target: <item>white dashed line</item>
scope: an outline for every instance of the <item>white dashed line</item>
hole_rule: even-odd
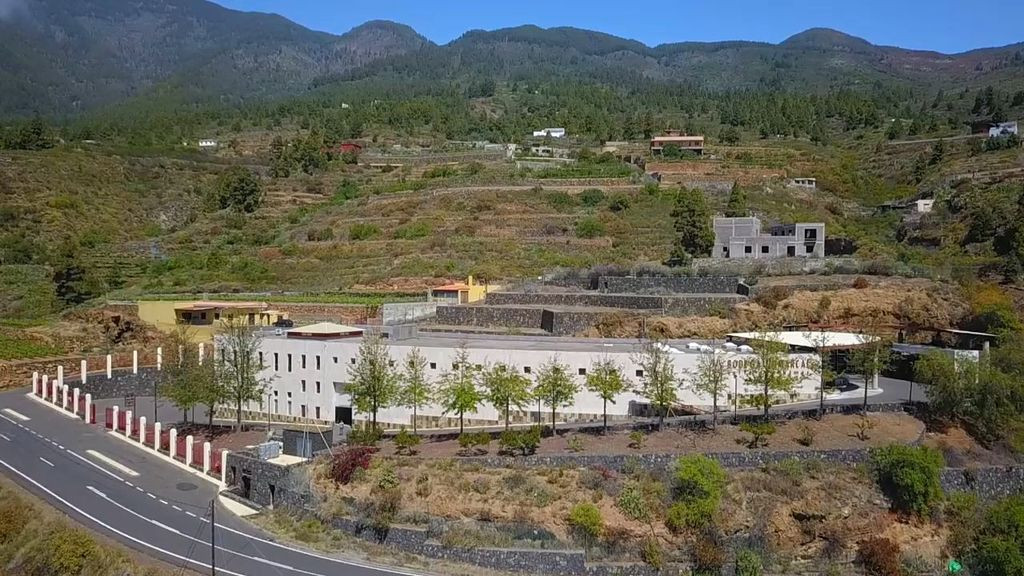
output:
[[[39,461],[40,460],[51,467],[55,467],[54,464],[45,459],[46,458],[39,457]]]
[[[111,467],[131,477],[138,477],[139,473],[124,465],[94,450],[87,450],[86,453],[94,458]]]
[[[8,408],[4,408],[3,411],[4,412],[12,417],[22,421],[26,421],[30,420],[30,418],[12,409]]]
[[[147,493],[150,498],[155,500],[156,499],[158,498],[153,494],[151,493]]]
[[[185,511],[186,514],[194,518],[197,517],[195,514],[189,511]]]
[[[138,486],[135,487],[138,492],[144,492],[144,489]]]
[[[162,499],[160,499],[159,502],[164,505],[168,505],[168,502]]]
[[[171,505],[172,508],[177,511],[181,512],[182,510],[179,506],[175,505]]]
[[[0,434],[0,438],[2,438],[7,441],[10,442],[11,440],[10,438],[3,434]]]

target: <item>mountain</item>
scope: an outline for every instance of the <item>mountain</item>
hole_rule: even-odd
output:
[[[67,116],[141,98],[164,108],[207,101],[226,105],[299,95],[336,84],[382,76],[419,79],[421,84],[444,88],[451,82],[478,82],[484,79],[541,83],[554,79],[573,79],[619,86],[635,85],[638,80],[680,82],[711,90],[761,89],[812,92],[880,85],[932,91],[1018,82],[1024,70],[1023,44],[950,55],[875,45],[835,30],[816,28],[795,35],[778,44],[737,41],[704,43],[684,42],[654,46],[600,32],[567,27],[545,29],[531,25],[487,31],[473,30],[444,46],[436,46],[407,26],[385,21],[370,21],[340,36],[313,31],[273,14],[237,12],[204,0],[0,0],[0,80],[6,91],[0,102],[0,116],[42,114]]]
[[[381,21],[368,22],[340,36],[311,31],[277,15],[239,12],[202,0],[5,0],[0,11],[0,80],[8,92],[0,102],[0,114],[72,113],[118,102],[146,91],[161,82],[161,92],[176,91],[189,98],[248,99],[289,95],[304,91],[315,78],[343,73],[375,59],[419,49],[429,42],[407,26]]]

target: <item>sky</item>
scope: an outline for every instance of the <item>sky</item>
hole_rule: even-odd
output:
[[[990,0],[981,4],[976,0],[754,0],[630,2],[619,0],[380,0],[363,1],[313,0],[214,0],[232,9],[277,13],[309,28],[339,34],[370,19],[386,19],[406,24],[433,41],[443,45],[471,29],[491,29],[528,24],[544,27],[569,26],[601,31],[653,45],[683,41],[751,40],[778,43],[791,35],[816,26],[834,28],[877,44],[951,53],[1024,41],[1024,0]]]

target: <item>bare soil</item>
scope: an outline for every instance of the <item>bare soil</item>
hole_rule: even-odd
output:
[[[924,424],[910,415],[898,413],[882,413],[869,416],[874,427],[867,431],[867,440],[857,439],[858,425],[862,417],[851,415],[832,415],[822,421],[802,420],[778,423],[776,432],[768,440],[768,445],[758,450],[794,451],[807,450],[848,449],[881,446],[895,442],[908,444],[920,437],[924,430]],[[692,431],[675,428],[647,434],[640,449],[631,448],[629,434],[623,431],[614,431],[602,436],[574,432],[543,439],[537,453],[543,455],[568,453],[570,443],[576,437],[582,442],[584,454],[608,455],[646,453],[656,454],[665,453],[679,454],[746,451],[751,436],[733,425],[719,424],[717,430]],[[458,456],[461,449],[456,440],[424,441],[419,447],[419,456],[426,458],[446,458]],[[804,426],[814,438],[810,446],[804,446],[797,441],[804,433]],[[382,449],[382,453],[388,455],[395,453],[393,445],[387,442]],[[496,452],[497,446],[492,444],[489,451]]]
[[[957,468],[966,468],[978,466],[1007,466],[1019,464],[1017,459],[1007,446],[999,445],[988,448],[980,444],[961,428],[951,427],[941,431],[930,431],[925,434],[923,444],[942,451],[947,466]]]

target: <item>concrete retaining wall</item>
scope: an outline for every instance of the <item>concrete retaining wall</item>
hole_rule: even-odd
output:
[[[383,304],[381,308],[382,323],[385,325],[393,325],[414,322],[435,316],[436,312],[437,304],[429,302],[411,302],[407,303],[391,303]]]

